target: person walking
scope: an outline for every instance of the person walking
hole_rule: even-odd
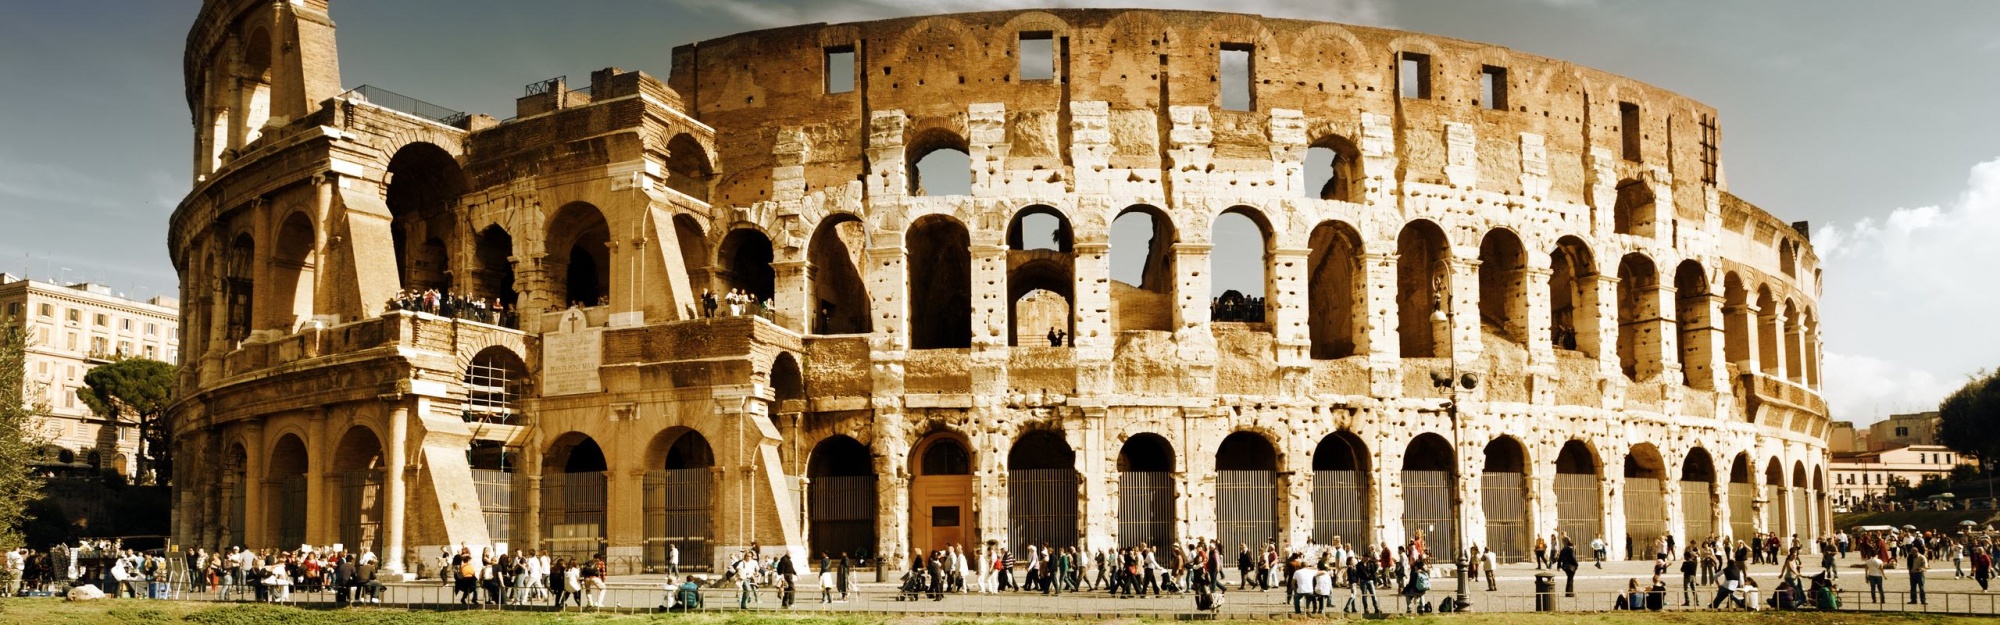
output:
[[[1979,545],[1973,549],[1970,557],[1973,577],[1983,591],[1988,590],[1989,581],[1992,575],[1993,561],[1987,545]]]
[[[754,558],[748,554],[742,554],[735,565],[735,573],[739,583],[739,610],[747,610],[755,591],[755,578],[758,573],[758,567]]]
[[[1557,566],[1562,570],[1566,578],[1565,597],[1574,597],[1574,578],[1579,565],[1575,552],[1573,541],[1566,537],[1562,539],[1562,545],[1557,558]]]
[[[1928,558],[1922,548],[1914,548],[1910,550],[1907,565],[1910,583],[1910,597],[1906,603],[1913,604],[1927,605],[1927,599],[1925,593],[1925,575],[1928,565]]]
[[[1537,535],[1533,550],[1536,563],[1536,570],[1542,570],[1549,565],[1549,559],[1547,554],[1549,545],[1545,538]]]
[[[1868,590],[1870,602],[1878,603],[1886,602],[1886,593],[1884,589],[1884,563],[1879,554],[1871,552],[1863,561],[1864,576]]]

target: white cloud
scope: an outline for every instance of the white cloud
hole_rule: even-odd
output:
[[[958,12],[1051,8],[1132,8],[1131,0],[858,0],[843,2],[790,2],[782,0],[670,0],[688,9],[723,13],[757,26],[773,27],[825,22],[832,23]],[[1383,0],[1244,0],[1225,6],[1206,0],[1154,0],[1145,4],[1152,9],[1225,10],[1232,12],[1373,26],[1387,26],[1389,12]]]
[[[1941,397],[1962,385],[1969,374],[2000,365],[2000,326],[1991,320],[2000,307],[2000,289],[1994,288],[2000,265],[2000,158],[1972,166],[1966,187],[1951,203],[1894,210],[1885,216],[1819,228],[1812,235],[1823,261],[1826,283],[1822,302],[1826,348],[1824,390],[1836,418],[1866,422],[1888,414],[1934,409]]]

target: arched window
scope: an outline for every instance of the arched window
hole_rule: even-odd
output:
[[[1524,344],[1529,333],[1526,288],[1526,252],[1518,237],[1513,232],[1503,229],[1494,229],[1487,233],[1481,243],[1480,254],[1481,263],[1477,269],[1480,286],[1479,309],[1483,326],[1492,326],[1504,339]]]
[[[866,231],[862,221],[850,214],[836,213],[822,220],[809,244],[808,255],[810,261],[814,314],[812,332],[819,334],[855,334],[872,332],[871,303],[860,269],[865,267]]]
[[[247,233],[237,235],[231,246],[225,261],[225,296],[227,300],[227,338],[232,341],[240,341],[247,338],[253,326],[254,288],[254,276],[256,256],[254,239]]]
[[[1362,249],[1358,232],[1347,224],[1329,220],[1317,226],[1310,237],[1307,263],[1308,279],[1309,327],[1311,338],[1311,357],[1315,359],[1336,359],[1355,355],[1360,336],[1357,320],[1357,309],[1365,316],[1365,307],[1355,306],[1365,296],[1359,289],[1365,277],[1361,262]]]
[[[1431,316],[1442,304],[1439,289],[1449,289],[1449,268],[1446,263],[1450,255],[1444,232],[1435,224],[1428,221],[1414,221],[1405,226],[1398,237],[1397,283],[1398,330],[1400,341],[1400,356],[1406,358],[1437,357],[1440,343],[1449,350],[1451,328],[1434,327]]]
[[[559,278],[550,282],[553,300],[567,306],[589,307],[608,303],[610,280],[609,228],[603,214],[595,207],[586,203],[578,202],[563,206],[550,221],[549,233],[545,240],[548,247],[544,265],[551,276]]]
[[[775,292],[775,271],[771,264],[774,258],[773,246],[769,238],[757,230],[745,227],[730,231],[718,248],[715,275],[723,284],[724,290],[740,290],[749,294],[758,305],[749,307],[749,312],[758,312],[762,302],[773,299]]]
[[[1659,319],[1658,285],[1657,274],[1651,260],[1642,254],[1628,254],[1620,263],[1618,289],[1618,352],[1622,369],[1627,377],[1637,381],[1647,379],[1660,369],[1659,337],[1645,327]]]
[[[270,121],[272,89],[273,42],[268,30],[262,26],[252,30],[243,41],[241,81],[238,88],[243,90],[241,106],[243,113],[240,117],[242,125],[240,146],[252,144],[261,137],[264,127]],[[238,108],[237,103],[230,103],[229,108]]]
[[[1654,236],[1657,217],[1654,194],[1650,186],[1639,180],[1626,180],[1620,182],[1617,188],[1616,203],[1614,210],[1614,233],[1641,236]]]
[[[479,265],[476,269],[474,297],[492,300],[511,313],[518,302],[518,296],[514,286],[515,277],[513,263],[514,252],[512,236],[498,224],[489,226],[480,232],[476,241],[475,260]],[[501,323],[510,327],[511,323]]]
[[[910,159],[908,172],[909,196],[950,196],[971,194],[971,166],[966,140],[946,130],[933,129],[919,134],[916,140],[911,141],[906,151]]]
[[[271,271],[272,285],[271,306],[265,320],[259,326],[289,333],[298,326],[299,321],[313,316],[313,301],[315,278],[315,237],[311,219],[303,212],[294,212],[286,217],[278,232],[273,248]]]
[[[1713,389],[1713,376],[1708,364],[1715,349],[1709,289],[1706,273],[1700,262],[1691,259],[1682,262],[1676,269],[1675,279],[1676,297],[1676,324],[1678,343],[1678,361],[1688,386],[1700,389]]]
[[[1147,330],[1172,330],[1176,303],[1172,298],[1175,291],[1174,247],[1178,240],[1172,221],[1159,209],[1144,205],[1136,205],[1126,209],[1113,221],[1110,234],[1110,254],[1112,321],[1114,331]]]
[[[912,349],[965,348],[971,345],[971,284],[969,246],[969,234],[963,224],[948,216],[930,215],[917,220],[907,234],[909,279],[910,283],[909,322]]]
[[[464,414],[465,420],[486,423],[519,424],[516,420],[520,415],[519,401],[524,397],[528,376],[525,364],[509,350],[499,347],[490,347],[478,353],[467,366],[463,380],[467,393],[467,402]]]
[[[436,145],[418,142],[404,146],[395,153],[388,166],[388,179],[385,201],[392,215],[392,237],[395,249],[398,276],[404,289],[449,289],[449,276],[453,273],[449,263],[447,242],[459,224],[453,212],[468,186],[460,167],[452,155]]]
[[[666,145],[668,155],[666,161],[667,178],[665,182],[667,187],[697,200],[707,202],[709,197],[709,185],[713,175],[711,161],[705,149],[690,134],[682,133],[674,136]]]
[[[1335,135],[1330,135],[1313,142],[1307,151],[1304,167],[1305,181],[1301,190],[1306,198],[1355,202],[1363,196],[1359,160],[1359,151],[1346,138]]]
[[[1074,261],[1071,225],[1062,213],[1046,205],[1036,205],[1019,210],[1011,221],[1008,231],[1008,280],[1010,344],[1018,346],[1070,346],[1075,329],[1073,309]]]
[[[1217,216],[1212,224],[1210,262],[1211,292],[1211,321],[1264,323],[1267,319],[1269,293],[1270,233],[1262,215],[1247,207],[1230,208]]]

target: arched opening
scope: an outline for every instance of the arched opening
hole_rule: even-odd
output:
[[[713,175],[711,161],[705,149],[690,134],[680,133],[669,140],[666,147],[668,153],[665,164],[667,173],[665,186],[691,198],[704,202],[709,201],[709,185]]]
[[[223,525],[220,534],[226,546],[247,547],[247,492],[252,486],[248,472],[248,454],[241,443],[231,443],[223,454],[222,463],[222,479],[220,495],[226,507],[223,513]]]
[[[1768,285],[1760,285],[1757,290],[1757,308],[1760,314],[1757,333],[1759,348],[1758,352],[1759,364],[1763,374],[1772,377],[1783,377],[1783,372],[1780,351],[1783,340],[1781,311]]]
[[[526,388],[530,379],[524,361],[506,347],[493,346],[478,352],[467,366],[462,378],[468,395],[463,417],[469,422],[522,425],[520,403],[526,395]]]
[[[445,244],[459,224],[453,210],[467,190],[466,178],[454,157],[436,144],[418,142],[401,147],[389,162],[385,200],[392,217],[392,233],[398,276],[404,289],[421,291],[429,289],[450,290],[449,277],[452,272],[444,252]],[[435,240],[437,247],[425,245]]]
[[[1812,488],[1810,502],[1811,506],[1809,516],[1813,521],[1811,535],[1816,536],[1833,530],[1827,515],[1829,511],[1828,496],[1824,467],[1816,465],[1812,470]]]
[[[1015,214],[1008,228],[1008,277],[1010,344],[1017,346],[1060,346],[1072,344],[1075,320],[1073,312],[1074,272],[1073,236],[1069,222],[1061,213],[1048,206],[1037,205],[1025,208]]]
[[[1123,547],[1176,544],[1174,507],[1176,488],[1173,476],[1175,461],[1171,445],[1160,435],[1145,433],[1128,438],[1120,449],[1117,464],[1119,475],[1119,507],[1118,544]]]
[[[659,468],[648,471],[645,477],[646,534],[645,563],[649,570],[663,570],[669,562],[669,549],[678,548],[681,562],[708,563],[713,561],[710,544],[714,534],[711,521],[717,512],[713,486],[717,479],[715,458],[709,443],[699,432],[684,428],[674,428],[659,435],[653,443],[654,449],[665,448]]]
[[[1705,268],[1696,260],[1686,260],[1676,267],[1675,281],[1676,295],[1676,322],[1679,364],[1686,383],[1690,387],[1707,390],[1713,390],[1712,375],[1709,362],[1715,346],[1712,339],[1714,324],[1710,314],[1711,300]]]
[[[247,338],[253,326],[253,314],[255,298],[255,287],[254,283],[256,256],[254,240],[248,233],[238,234],[232,243],[225,262],[225,294],[227,301],[226,336],[229,341],[241,341]]]
[[[289,333],[298,327],[300,320],[311,318],[314,312],[315,258],[315,235],[311,219],[303,212],[293,212],[286,217],[279,229],[272,250],[272,264],[270,270],[272,281],[271,306],[269,314],[262,327]]]
[[[1529,558],[1529,511],[1526,503],[1529,492],[1525,478],[1525,468],[1528,464],[1526,448],[1515,438],[1503,436],[1492,440],[1484,449],[1484,464],[1481,475],[1482,507],[1486,523],[1486,548],[1495,551],[1502,561],[1521,561]]]
[[[775,271],[771,264],[774,258],[773,246],[769,238],[754,228],[743,227],[730,231],[718,246],[714,275],[727,293],[739,292],[748,296],[748,301],[734,305],[724,304],[730,315],[762,314],[765,309],[764,304],[772,299],[775,293]]]
[[[942,129],[931,129],[920,134],[909,145],[906,151],[910,159],[908,172],[909,196],[962,196],[971,194],[972,170],[966,141],[955,134]]]
[[[378,552],[385,547],[380,541],[383,488],[385,473],[383,450],[379,440],[371,430],[357,426],[349,429],[341,438],[333,457],[333,469],[339,477],[341,486],[339,493],[339,535],[342,546],[354,552]]]
[[[1309,327],[1311,338],[1311,357],[1315,359],[1336,359],[1356,355],[1359,339],[1358,317],[1356,304],[1365,296],[1360,290],[1366,275],[1361,264],[1363,249],[1360,236],[1349,224],[1328,220],[1315,227],[1309,239],[1308,270]]]
[[[260,138],[266,125],[270,122],[272,89],[273,42],[268,30],[262,26],[251,30],[243,41],[241,82],[237,86],[240,91],[241,102],[230,102],[227,108],[236,108],[240,106],[243,113],[240,145],[250,145]]]
[[[1664,480],[1666,476],[1664,462],[1657,449],[1649,442],[1633,446],[1624,461],[1624,494],[1627,532],[1625,550],[1626,558],[1632,560],[1651,560],[1664,548],[1663,538],[1666,533],[1666,518]]]
[[[1596,352],[1598,325],[1595,318],[1597,297],[1595,261],[1588,247],[1577,237],[1567,236],[1560,239],[1551,255],[1550,294],[1551,338],[1554,349],[1582,351],[1587,354]]]
[[[1372,543],[1373,536],[1370,509],[1370,458],[1366,443],[1350,431],[1342,430],[1322,438],[1313,453],[1313,537],[1330,545],[1336,538],[1344,544],[1357,546],[1365,551]]]
[[[1649,379],[1660,369],[1660,342],[1657,333],[1660,315],[1657,293],[1658,283],[1652,260],[1641,254],[1635,253],[1624,256],[1619,265],[1618,300],[1618,351],[1621,368],[1629,380],[1640,381]]]
[[[515,289],[514,262],[514,244],[511,235],[503,228],[496,224],[481,230],[476,240],[474,258],[478,265],[475,270],[475,282],[474,297],[490,301],[496,323],[510,327],[518,325],[512,322],[519,295]]]
[[[1231,322],[1262,323],[1266,322],[1269,297],[1269,267],[1271,259],[1270,229],[1262,215],[1247,207],[1238,206],[1228,209],[1216,217],[1212,223],[1210,259],[1211,309],[1211,322]]]
[[[1495,229],[1488,232],[1483,239],[1480,248],[1480,264],[1477,270],[1480,287],[1479,309],[1482,325],[1486,332],[1520,344],[1525,344],[1529,332],[1526,290],[1527,273],[1525,248],[1513,232],[1503,229]]]
[[[1219,446],[1216,455],[1216,537],[1227,553],[1238,545],[1259,546],[1278,539],[1278,512],[1282,501],[1276,489],[1278,462],[1276,449],[1269,440],[1257,433],[1240,431],[1229,435]]]
[[[467,458],[489,540],[496,544],[513,544],[525,538],[516,536],[514,528],[515,461],[520,454],[500,441],[475,439],[467,449]]]
[[[1360,168],[1359,152],[1346,138],[1335,135],[1328,135],[1315,141],[1308,147],[1304,164],[1304,184],[1301,190],[1304,197],[1316,199],[1356,202],[1365,195]]]
[[[1449,289],[1449,248],[1443,231],[1433,222],[1419,220],[1408,223],[1398,236],[1397,285],[1398,330],[1400,342],[1400,356],[1404,358],[1420,358],[1437,357],[1440,343],[1450,348],[1450,329],[1432,323],[1431,316],[1440,306],[1440,289]]]
[[[1602,464],[1590,446],[1583,441],[1572,439],[1564,443],[1556,459],[1555,493],[1557,508],[1557,528],[1562,534],[1582,543],[1587,543],[1591,539],[1603,537]]]
[[[1738,366],[1732,373],[1738,374],[1754,372],[1755,368],[1749,362],[1756,347],[1750,336],[1756,316],[1747,310],[1750,303],[1748,294],[1738,274],[1729,271],[1724,278],[1724,295],[1723,320],[1725,358],[1727,363]]]
[[[299,435],[289,433],[280,437],[273,447],[266,465],[267,469],[266,513],[267,527],[275,528],[275,545],[294,546],[305,543],[308,513],[306,469],[309,465],[308,450]]]
[[[1008,456],[1009,526],[1009,544],[1017,548],[1033,545],[1066,547],[1077,544],[1080,535],[1077,515],[1080,481],[1075,465],[1075,454],[1060,431],[1038,430],[1024,434],[1015,442]]]
[[[911,448],[912,464],[916,469],[910,485],[910,541],[913,550],[927,553],[977,537],[973,503],[971,470],[973,459],[964,441],[955,434],[939,433],[930,435]]]
[[[1803,309],[1802,352],[1802,367],[1806,386],[1816,390],[1820,388],[1820,359],[1821,355],[1818,320],[1815,312],[1810,309]]]
[[[877,480],[869,448],[848,436],[834,435],[822,440],[813,447],[807,470],[809,481],[809,549],[813,556],[872,558],[877,541],[876,528]]]
[[[1616,204],[1614,211],[1614,232],[1620,234],[1651,237],[1655,235],[1655,224],[1657,220],[1657,211],[1655,207],[1655,197],[1650,185],[1640,181],[1628,179],[1620,182],[1617,188]]]
[[[1778,246],[1780,271],[1789,277],[1797,278],[1797,253],[1798,247],[1796,243],[1789,239],[1781,239]]]
[[[809,243],[808,256],[810,267],[814,311],[813,332],[819,334],[862,334],[872,332],[871,303],[860,269],[866,266],[865,253],[868,244],[864,223],[850,213],[835,213],[822,220]]]
[[[1786,510],[1784,491],[1785,485],[1784,469],[1780,460],[1774,457],[1767,462],[1764,490],[1764,511],[1765,531],[1774,536],[1783,536],[1791,522]]]
[[[1178,241],[1172,221],[1159,209],[1144,205],[1135,205],[1124,210],[1113,221],[1109,237],[1111,282],[1111,318],[1114,331],[1151,330],[1168,331],[1173,329],[1176,306],[1174,299],[1176,280],[1173,250]]]
[[[1715,519],[1716,503],[1714,498],[1716,474],[1712,459],[1706,450],[1699,446],[1690,450],[1683,465],[1680,478],[1681,504],[1685,528],[1682,544],[1692,544],[1712,538],[1715,534]]]
[[[1452,561],[1450,554],[1458,552],[1454,486],[1457,462],[1451,445],[1438,434],[1426,433],[1415,437],[1406,449],[1401,473],[1404,533],[1407,539],[1424,539],[1426,546],[1425,557],[1434,554],[1445,556],[1442,561]]]
[[[713,290],[714,286],[710,275],[709,248],[704,228],[689,214],[677,214],[671,219],[682,262],[687,275],[690,290],[699,289],[703,295],[714,296]],[[691,294],[690,300],[703,307],[697,314],[702,317],[713,317],[715,312],[706,308],[705,301]]]
[[[562,302],[564,307],[589,307],[608,304],[610,283],[610,244],[608,224],[600,211],[592,205],[580,202],[563,206],[551,221],[546,241],[548,248],[543,264],[549,276],[557,278],[549,281],[552,301]]]
[[[1785,349],[1784,362],[1784,377],[1795,383],[1804,384],[1803,370],[1802,345],[1803,324],[1796,303],[1787,297],[1783,305],[1783,320]]]
[[[971,343],[971,282],[968,232],[963,224],[948,216],[931,215],[918,219],[911,227],[907,236],[908,259],[907,264],[910,283],[910,337],[912,349],[969,348]]]
[[[603,551],[606,534],[606,489],[608,464],[600,447],[591,437],[573,432],[557,438],[544,456],[542,487],[542,545],[551,557],[572,557],[583,561]]]
[[[1750,461],[1747,453],[1739,453],[1733,462],[1728,497],[1731,536],[1739,540],[1746,540],[1755,534],[1755,522],[1753,502],[1756,496]]]

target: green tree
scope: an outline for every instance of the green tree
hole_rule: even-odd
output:
[[[32,473],[37,443],[32,424],[35,415],[47,408],[34,400],[40,398],[39,387],[31,384],[26,375],[26,350],[29,340],[24,328],[11,318],[0,320],[0,550],[13,549],[22,545],[22,527],[28,519],[30,504],[42,497],[41,480]]]
[[[137,457],[137,474],[141,483],[146,483],[147,477],[156,477],[153,483],[166,484],[171,471],[170,449],[160,424],[171,401],[175,378],[175,367],[167,363],[141,358],[119,360],[92,368],[84,377],[85,387],[78,389],[77,394],[97,415],[119,424],[130,422],[137,425],[139,436],[139,447]]]
[[[1982,468],[1990,467],[1989,463],[2000,458],[2000,382],[2000,373],[1980,372],[1959,389],[1946,397],[1939,407],[1940,424],[1938,434],[1942,444],[1977,460]]]

